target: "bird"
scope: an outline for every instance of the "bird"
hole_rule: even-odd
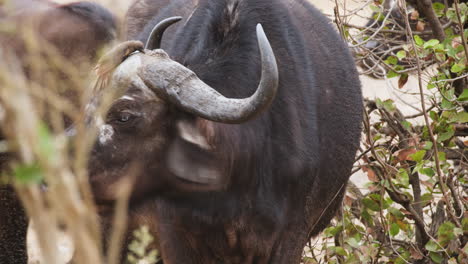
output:
[[[96,74],[98,78],[97,85],[99,90],[106,87],[110,79],[112,73],[125,59],[133,53],[137,51],[144,53],[144,44],[140,41],[126,41],[117,45],[104,55],[100,58],[97,64],[94,69]]]

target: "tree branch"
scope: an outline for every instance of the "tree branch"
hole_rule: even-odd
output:
[[[433,8],[432,7],[432,1],[430,0],[417,0],[417,3],[418,11],[424,14],[428,21],[434,33],[434,35],[438,40],[442,42],[445,38],[445,33],[443,27],[438,18]]]

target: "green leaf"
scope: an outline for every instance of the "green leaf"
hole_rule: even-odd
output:
[[[447,246],[450,241],[454,239],[455,239],[454,230],[455,226],[453,223],[449,222],[443,222],[439,227],[438,232],[437,230],[439,244],[440,243],[443,246]]]
[[[450,109],[454,107],[454,104],[453,103],[449,101],[444,98],[441,103],[442,108],[446,109]]]
[[[396,109],[396,108],[394,104],[393,100],[389,99],[383,102],[383,106],[386,110],[390,112],[394,112]]]
[[[389,56],[385,61],[387,64],[391,65],[395,65],[399,62],[398,61],[397,57],[393,56]]]
[[[398,219],[402,219],[404,218],[404,214],[398,209],[394,207],[390,207],[389,209],[388,207],[388,211],[394,216]]]
[[[423,167],[424,163],[420,162],[419,161],[413,169],[412,172],[413,173],[419,172],[419,169],[420,171]]]
[[[438,253],[433,252],[429,252],[431,253],[429,254],[433,262],[434,261],[436,263],[442,263],[443,259],[444,259],[442,255]]]
[[[361,213],[361,217],[368,223],[373,223],[373,221],[372,217],[367,210],[363,210]]]
[[[424,40],[418,35],[415,35],[414,38],[416,45],[421,46],[424,44]]]
[[[446,161],[446,153],[441,151],[437,153],[439,154],[438,155],[439,161]]]
[[[432,89],[436,87],[438,87],[432,82],[428,82],[427,87],[427,89]]]
[[[343,247],[334,247],[333,250],[337,254],[342,256],[346,256],[347,254],[347,253],[344,249]]]
[[[423,48],[425,49],[432,48],[436,45],[440,43],[440,41],[436,39],[432,39],[428,41],[423,44]]]
[[[434,144],[430,141],[425,141],[424,144],[423,148],[426,150],[428,150],[432,149],[433,145]]]
[[[435,2],[437,3],[433,3],[432,6],[437,16],[440,17],[444,15],[445,7],[445,5],[441,3]]]
[[[400,168],[398,172],[398,178],[403,186],[408,187],[409,185],[409,178],[408,174],[406,170],[402,168]]]
[[[468,101],[468,89],[466,88],[465,88],[458,98],[459,101]]]
[[[49,129],[45,123],[39,123],[38,129],[39,143],[39,149],[43,157],[47,157],[48,159],[52,161],[57,159],[57,153],[55,148],[53,135],[51,133]]]
[[[401,123],[402,125],[406,130],[410,130],[412,128],[412,124],[409,122],[405,120],[404,119]]]
[[[395,237],[399,233],[400,229],[398,225],[399,224],[393,223],[392,223],[390,227],[390,230],[389,231],[391,236]]]
[[[462,220],[462,226],[463,232],[468,232],[468,217],[464,217]]]
[[[437,60],[440,62],[445,62],[447,58],[445,54],[441,53],[436,53],[435,55]]]
[[[443,43],[440,43],[436,45],[433,48],[433,50],[437,52],[439,54],[443,54],[444,56],[446,52],[445,47]]]
[[[394,101],[390,99],[383,101],[381,99],[377,98],[376,100],[376,104],[379,109],[384,109],[390,112],[394,112],[396,109],[395,104],[394,106]]]
[[[13,171],[15,179],[21,184],[29,184],[40,183],[43,179],[43,174],[41,169],[39,165],[38,164],[34,164],[28,165],[24,164],[17,167]]]
[[[450,46],[448,48],[447,55],[450,57],[455,58],[457,57],[457,53],[456,49]]]
[[[450,131],[447,131],[443,133],[441,133],[438,135],[437,142],[440,142],[438,143],[445,141],[449,139],[454,135],[454,131],[452,130],[448,130]]]
[[[421,162],[422,161],[426,153],[426,150],[420,150],[415,153],[408,156],[414,161],[419,162]]]
[[[381,8],[377,6],[372,4],[373,5],[369,5],[369,6],[373,13],[374,12],[379,13],[381,12]]]
[[[346,240],[347,245],[348,243],[351,247],[355,248],[359,248],[360,247],[359,242],[356,238],[352,237]]]
[[[41,147],[45,149],[46,151],[51,149],[50,145],[52,144],[52,137],[50,132],[48,128],[44,123],[40,123],[38,127],[38,134],[41,140]]]
[[[449,120],[451,122],[460,123],[464,123],[468,122],[468,112],[462,111],[464,112],[459,112],[452,116]]]
[[[451,68],[451,72],[456,73],[458,73],[464,70],[464,65],[460,64],[454,64]]]
[[[387,78],[393,78],[399,76],[399,74],[392,70],[390,70],[387,74]]]
[[[446,13],[447,18],[449,18],[452,22],[457,23],[458,19],[457,18],[456,12],[452,9],[449,9]]]
[[[421,197],[421,198],[422,207],[424,207],[430,204],[433,198],[433,195],[430,193],[424,193]]]
[[[380,207],[378,203],[375,201],[369,198],[364,198],[362,201],[362,202],[366,208],[368,208],[373,211],[380,211]]]
[[[440,248],[435,241],[431,240],[427,242],[425,246],[426,250],[430,251],[431,252],[435,252],[439,250]]]
[[[406,264],[409,262],[407,261],[403,258],[398,256],[394,261],[394,264]]]
[[[402,58],[406,58],[406,52],[405,50],[401,50],[399,51],[398,51],[396,55],[399,60],[404,59]]]
[[[435,175],[435,173],[433,169],[431,168],[423,168],[419,170],[420,173],[431,177]]]
[[[344,229],[343,228],[340,224],[340,226],[335,226],[337,227],[331,226],[329,227],[324,230],[323,234],[327,236],[328,237],[333,237]]]

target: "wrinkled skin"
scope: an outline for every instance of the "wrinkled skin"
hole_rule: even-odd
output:
[[[45,40],[63,56],[69,62],[87,74],[90,70],[90,65],[95,59],[96,54],[101,48],[115,37],[116,27],[116,21],[111,13],[99,5],[88,2],[79,2],[67,5],[59,5],[46,1],[32,0],[9,1],[10,5],[0,6],[0,23],[10,23],[16,30],[16,34],[0,33],[0,45],[4,52],[14,53],[22,61],[28,61],[24,43],[19,34],[22,30],[31,25],[29,21],[34,21],[35,31],[37,37]],[[26,236],[28,220],[17,196],[10,185],[0,185],[0,264],[23,264],[27,262]],[[0,175],[8,170],[10,161],[14,159],[14,153],[0,153]],[[58,78],[63,89],[64,95],[72,96],[71,92],[65,89],[69,84],[66,76],[60,74]],[[28,64],[24,63],[24,71],[29,74]],[[3,131],[0,131],[0,140],[4,140]],[[48,65],[43,65],[43,71],[48,71]],[[8,129],[8,126],[1,125],[1,129]]]
[[[199,78],[225,96],[231,98],[244,98],[250,96],[257,87],[261,69],[255,31],[256,24],[261,22],[275,54],[280,76],[277,95],[270,108],[255,118],[239,124],[227,124],[198,117],[176,106],[164,97],[157,96],[148,83],[133,82],[125,93],[115,101],[106,118],[98,122],[100,132],[90,161],[91,181],[98,204],[103,206],[112,204],[115,194],[113,186],[123,177],[135,176],[136,182],[130,203],[129,230],[143,224],[147,224],[158,239],[155,245],[160,251],[165,264],[179,263],[299,263],[303,247],[310,237],[319,233],[333,217],[341,201],[359,142],[362,116],[362,107],[360,85],[353,61],[346,47],[325,17],[304,0],[266,0],[174,1],[138,0],[127,13],[128,37],[145,42],[155,24],[171,15],[181,15],[183,20],[169,29],[162,42],[162,47],[171,58],[195,72]],[[130,57],[120,67],[133,70],[128,76],[149,77],[137,59]],[[191,180],[195,174],[205,175],[214,181],[199,182]],[[106,231],[112,213],[106,210],[101,213]]]

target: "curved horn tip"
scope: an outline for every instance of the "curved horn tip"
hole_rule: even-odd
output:
[[[263,70],[269,71],[268,75],[269,75],[271,80],[275,80],[274,82],[278,83],[278,68],[275,55],[274,54],[273,50],[269,41],[263,29],[262,25],[259,22],[256,27],[256,29],[258,44],[262,58],[262,65],[268,67]]]
[[[182,18],[181,16],[173,16],[175,17],[170,17],[163,20],[156,25],[152,30],[145,45],[145,49],[149,49],[151,50],[155,49],[159,49],[160,47],[162,36],[164,32],[168,27],[177,22],[183,19]]]
[[[262,32],[264,35],[264,31],[262,26],[261,23],[258,23],[256,26],[256,28],[257,34],[261,34]]]
[[[256,27],[256,31],[257,37],[259,44],[260,47],[267,47],[270,52],[270,49],[272,53],[272,49],[268,39],[265,33],[261,24],[259,22]]]
[[[257,37],[259,40],[260,42],[260,39],[265,40],[269,43],[262,25],[259,22],[256,26],[256,31]]]
[[[163,22],[172,24],[173,23],[180,22],[178,21],[182,20],[182,16],[173,16],[175,17],[170,17],[161,21],[161,23]]]

